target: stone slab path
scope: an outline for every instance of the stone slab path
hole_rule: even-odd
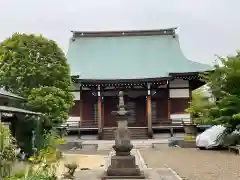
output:
[[[171,169],[166,168],[162,168],[160,169],[148,169],[144,170],[144,174],[146,175],[146,180],[183,180],[175,174]],[[89,170],[87,171],[79,171],[75,173],[76,180],[99,180],[101,179],[103,175],[103,171],[101,170]],[[129,179],[124,179],[127,180]],[[116,178],[115,180],[117,180]]]
[[[139,151],[139,149],[152,148],[154,143],[154,148],[158,149],[157,146],[160,146],[162,149],[162,146],[167,147],[167,146],[169,139],[163,138],[165,139],[160,139],[138,140],[132,140],[132,144],[134,145],[134,149],[130,153],[136,157],[136,163],[146,176],[146,180],[182,180],[172,169],[168,168],[153,168],[155,169],[148,168],[146,164]],[[76,180],[100,180],[107,169],[111,162],[111,156],[115,155],[112,149],[112,145],[114,144],[114,140],[86,140],[76,139],[72,139],[67,141],[69,142],[77,145],[81,144],[81,149],[90,150],[88,151],[95,149],[96,153],[100,151],[106,151],[110,152],[105,162],[104,167],[100,168],[91,168],[91,166],[89,170],[80,170],[75,173]],[[77,147],[75,148],[74,148],[73,152],[77,152],[78,155]]]
[[[106,150],[111,150],[115,142],[114,140],[84,140],[76,138],[74,139],[68,139],[67,142],[68,142],[65,146],[70,149],[74,150],[79,149],[87,149]],[[148,148],[152,148],[152,145],[155,144],[168,144],[169,140],[167,139],[150,139],[146,140],[146,139],[144,140],[133,140],[131,141],[134,146],[134,148],[139,149]]]
[[[136,160],[136,164],[139,166],[140,170],[144,172],[145,175],[147,180],[182,180],[172,169],[168,168],[159,168],[155,169],[147,168],[147,167],[144,160],[141,155],[138,149],[133,149],[131,152],[131,154],[135,156]],[[76,180],[100,180],[107,169],[111,162],[111,155],[112,157],[115,153],[114,151],[110,151],[110,152],[103,169],[96,169],[77,171],[75,174]]]

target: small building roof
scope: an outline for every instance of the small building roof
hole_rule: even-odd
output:
[[[18,113],[25,114],[36,115],[40,115],[41,113],[30,111],[18,108],[5,106],[0,106],[0,112],[7,113]]]
[[[165,77],[169,77],[171,73],[179,73],[202,72],[212,70],[211,66],[197,62],[188,60],[181,50],[178,37],[175,33],[175,28],[170,28],[168,29],[137,31],[128,31],[82,32],[77,31],[73,32],[73,36],[70,41],[67,56],[67,60],[70,66],[71,71],[71,75],[75,76],[76,75],[80,76],[80,79],[110,80],[127,79],[141,79]]]
[[[7,91],[2,88],[0,88],[0,97],[2,97],[14,99],[25,100],[23,97],[17,95]]]

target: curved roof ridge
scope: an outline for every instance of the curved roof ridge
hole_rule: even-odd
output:
[[[71,31],[73,34],[73,38],[86,37],[105,37],[122,36],[143,36],[150,35],[148,36],[155,35],[175,35],[175,30],[178,28],[176,27],[171,27],[173,28],[158,29],[154,29],[136,30],[119,30],[95,31]]]
[[[70,32],[74,33],[81,32],[79,33],[86,32],[90,32],[88,33],[97,32],[104,32],[102,33],[107,32],[135,32],[150,31],[158,31],[171,30],[175,30],[179,27],[172,27],[170,28],[162,28],[146,29],[140,29],[142,30],[136,29],[131,29],[115,30],[81,30],[83,31],[79,30],[71,30]]]
[[[178,42],[178,45],[179,55],[183,57],[187,62],[186,66],[187,64],[191,70],[192,69],[194,71],[188,71],[191,72],[196,72],[195,66],[196,67],[200,68],[199,69],[198,72],[203,72],[207,70],[205,69],[212,70],[213,67],[208,64],[202,63],[188,59],[185,55],[181,47],[181,45],[179,40],[179,36],[177,33],[175,37],[177,44]]]

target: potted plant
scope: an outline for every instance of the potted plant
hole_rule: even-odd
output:
[[[188,136],[192,136],[196,137],[198,131],[197,126],[193,121],[187,124],[183,121],[182,122],[185,134]]]

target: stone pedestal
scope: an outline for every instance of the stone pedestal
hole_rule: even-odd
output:
[[[117,116],[118,124],[117,131],[116,129],[115,136],[115,144],[113,147],[116,153],[116,155],[111,157],[111,163],[102,179],[144,179],[145,177],[136,164],[135,157],[130,153],[133,147],[131,143],[130,137],[129,135],[127,117],[130,112],[125,109],[124,101],[123,96],[123,92],[119,92],[119,100],[118,111],[111,112]]]
[[[130,151],[132,150],[133,146],[131,143],[129,135],[128,129],[123,126],[127,122],[123,121],[119,121],[118,125],[118,129],[116,131],[115,135],[116,139],[115,140],[115,144],[113,148],[117,154],[111,157],[111,163],[106,172],[103,178],[104,179],[144,179],[145,177],[143,173],[136,164],[135,156],[131,155]]]
[[[128,156],[113,156],[111,159],[111,164],[108,168],[106,174],[109,176],[133,176],[135,177],[141,175],[141,172],[139,168],[136,164],[135,160],[135,156],[130,155]]]

